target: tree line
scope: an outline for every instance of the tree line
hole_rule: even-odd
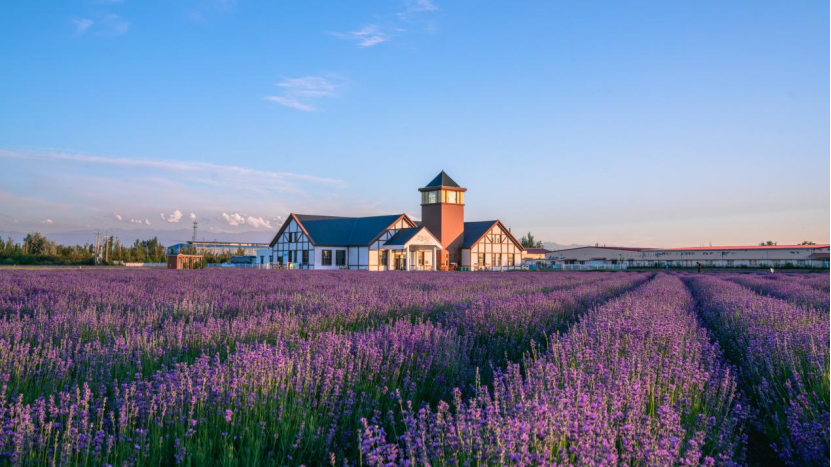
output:
[[[0,238],[0,264],[43,265],[77,265],[94,264],[95,256],[95,245],[91,244],[77,245],[62,245],[50,240],[38,231],[26,235],[22,242],[16,242],[10,237],[4,240]],[[106,263],[114,264],[118,262],[166,262],[166,247],[155,237],[148,240],[137,240],[131,245],[124,245],[117,239],[110,239],[101,245],[101,255]]]
[[[10,237],[4,240],[0,237],[0,265],[95,265],[95,244],[75,245],[62,245],[50,240],[38,231],[26,235],[22,242],[16,242]],[[136,240],[130,245],[122,244],[118,238],[109,238],[100,245],[101,264],[140,263],[163,263],[167,261],[167,248],[159,242],[157,236],[147,240]],[[204,263],[218,263],[229,262],[232,256],[246,254],[242,248],[234,252],[228,251],[217,253],[210,251],[202,251]],[[196,254],[195,247],[184,247],[181,252],[187,254]]]

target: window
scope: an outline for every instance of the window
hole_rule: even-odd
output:
[[[457,192],[448,190],[447,195],[447,203],[453,204],[457,204]]]
[[[262,256],[260,256],[260,264],[265,264],[264,255]]]
[[[346,251],[344,250],[337,250],[336,253],[336,266],[345,266],[346,264]]]
[[[429,192],[428,193],[428,204],[438,203],[438,192],[436,191],[431,191]]]
[[[303,250],[302,253],[302,264],[307,265],[308,265],[309,261],[309,250]]]
[[[330,250],[322,250],[321,264],[324,266],[331,266],[332,264],[332,251]]]
[[[500,267],[502,266],[501,262],[502,258],[502,255],[498,253],[494,253],[496,254],[493,254],[492,265],[495,267]]]
[[[388,258],[389,250],[380,250],[379,253],[378,258],[379,256],[378,264],[382,266],[386,266],[388,263]]]
[[[478,264],[480,267],[484,267],[485,265],[485,253],[479,253],[478,256]]]
[[[515,255],[513,254],[508,254],[507,256],[508,266],[515,266]]]

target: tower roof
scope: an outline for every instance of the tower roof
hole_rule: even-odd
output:
[[[445,187],[449,187],[460,188],[460,186],[448,175],[442,170],[431,182],[427,184],[424,188]]]

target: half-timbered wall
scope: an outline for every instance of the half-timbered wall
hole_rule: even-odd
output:
[[[463,250],[462,259],[462,266],[474,269],[483,269],[502,270],[518,268],[521,266],[522,258],[522,250],[512,240],[505,230],[504,232],[499,224],[495,224],[480,240],[469,249]]]
[[[406,228],[411,228],[415,227],[415,224],[409,221],[406,217],[402,217],[399,221],[381,235],[378,240],[371,245],[368,250],[368,269],[372,271],[385,271],[391,268],[386,264],[379,264],[379,251],[382,249],[381,246],[401,229]],[[392,253],[389,253],[390,257],[389,261],[392,263]]]
[[[292,263],[303,269],[311,269],[315,264],[316,258],[315,249],[296,221],[292,218],[275,243],[273,249],[274,253],[273,262],[286,267],[288,263]],[[304,263],[304,250],[308,257],[308,261]]]

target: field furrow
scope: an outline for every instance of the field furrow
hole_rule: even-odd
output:
[[[548,349],[528,355],[523,363],[510,363],[491,386],[480,386],[475,396],[466,400],[458,390],[451,401],[424,408],[401,398],[403,432],[389,433],[379,420],[366,420],[360,437],[365,465],[393,464],[410,465],[562,465],[615,465],[726,464],[743,461],[744,441],[742,422],[746,416],[737,395],[735,377],[694,317],[691,296],[679,279],[662,274],[650,282],[591,311],[565,335],[552,337]]]
[[[686,279],[697,301],[699,315],[723,347],[730,358],[740,369],[740,382],[759,412],[758,421],[759,429],[775,447],[782,460],[792,465],[827,465],[829,456],[829,326],[827,314],[819,314],[785,301],[761,295],[730,281],[705,276]]]

